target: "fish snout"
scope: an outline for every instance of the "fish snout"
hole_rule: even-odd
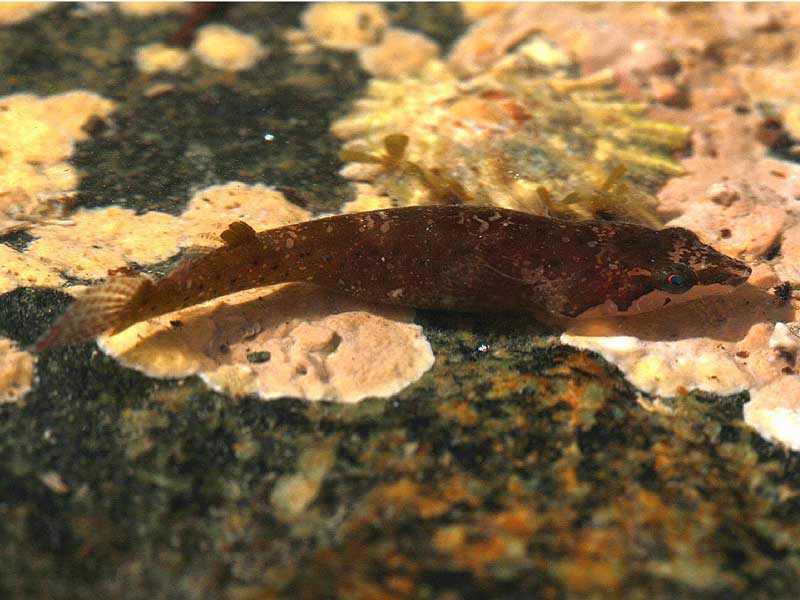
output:
[[[720,280],[719,283],[730,286],[738,286],[745,283],[749,278],[752,272],[751,267],[742,263],[736,263],[728,266],[727,271]]]

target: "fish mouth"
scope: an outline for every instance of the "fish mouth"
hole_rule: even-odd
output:
[[[741,263],[737,263],[733,265],[726,265],[722,268],[714,271],[701,278],[703,284],[720,284],[734,287],[745,283],[749,278],[752,272],[750,267]]]
[[[723,284],[733,286],[737,286],[745,283],[749,278],[752,272],[751,267],[742,264],[739,268],[737,272],[731,273],[727,279],[722,282]]]

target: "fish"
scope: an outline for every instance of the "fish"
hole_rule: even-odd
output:
[[[304,282],[366,301],[417,308],[473,312],[525,312],[576,318],[637,314],[675,303],[732,290],[749,279],[751,268],[701,242],[696,234],[679,226],[656,230],[632,223],[604,221],[567,221],[489,206],[436,205],[397,208],[329,216],[258,232],[242,221],[233,222],[220,235],[222,246],[178,264],[173,271],[158,280],[125,271],[84,292],[34,345],[40,351],[90,340],[102,333],[117,333],[139,322],[242,290],[286,282]]]

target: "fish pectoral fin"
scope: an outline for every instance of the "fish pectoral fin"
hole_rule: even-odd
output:
[[[249,225],[242,221],[234,221],[228,225],[227,229],[220,234],[220,237],[228,246],[235,247],[254,240],[256,236],[255,230]]]

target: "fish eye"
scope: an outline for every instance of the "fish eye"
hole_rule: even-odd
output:
[[[686,292],[698,283],[697,277],[691,268],[684,264],[680,263],[673,263],[654,273],[654,283],[656,288],[674,294],[681,294]]]

